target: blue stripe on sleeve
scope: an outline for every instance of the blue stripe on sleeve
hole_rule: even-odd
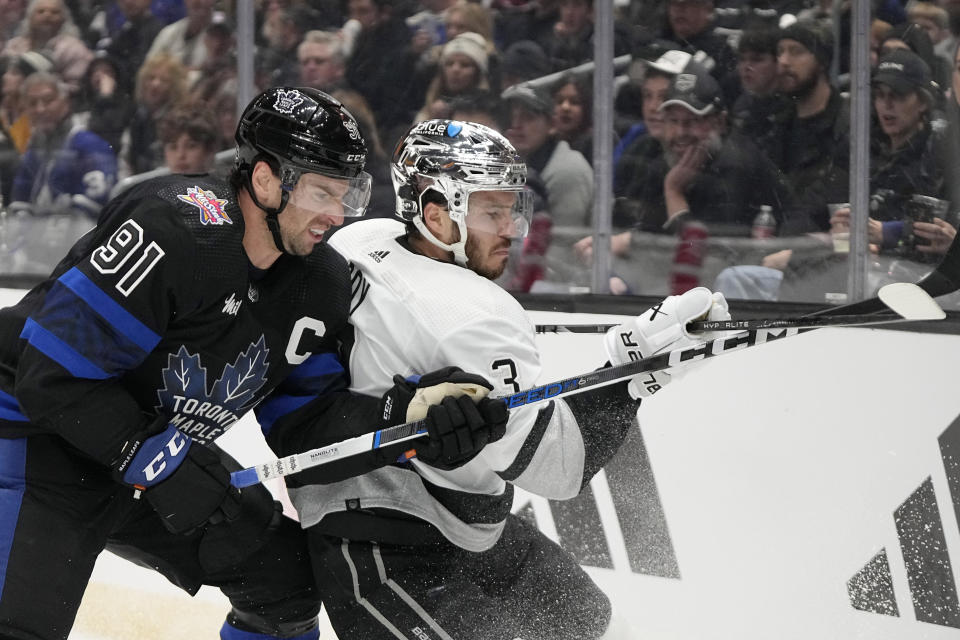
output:
[[[0,597],[2,597],[12,545],[18,522],[25,486],[26,444],[26,438],[14,439],[0,439]]]
[[[28,318],[19,337],[27,340],[32,346],[63,367],[75,377],[93,379],[105,379],[111,376],[86,358],[56,336],[41,326],[31,318]]]
[[[340,362],[336,354],[329,352],[325,352],[320,354],[310,356],[306,361],[294,368],[287,379],[290,380],[303,380],[317,377],[328,376],[334,374],[338,375],[344,373],[344,367]]]
[[[272,396],[255,410],[258,421],[264,435],[269,433],[275,421],[301,408],[317,397],[312,395],[308,396],[276,395]]]
[[[159,342],[161,337],[141,322],[114,300],[77,268],[75,266],[59,277],[59,281],[67,287],[105,319],[121,334],[145,352],[150,352]]]
[[[11,421],[28,421],[28,419],[21,411],[18,403],[15,397],[0,390],[0,419]]]

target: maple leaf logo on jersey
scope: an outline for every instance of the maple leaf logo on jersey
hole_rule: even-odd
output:
[[[187,188],[187,193],[178,195],[177,198],[199,208],[201,212],[201,223],[205,225],[209,224],[213,225],[232,224],[232,220],[225,211],[224,208],[227,203],[227,199],[219,199],[212,191],[204,190],[198,186]]]
[[[168,355],[168,366],[161,371],[165,388],[158,390],[159,405],[157,409],[162,413],[172,416],[170,422],[192,438],[204,444],[212,441],[233,425],[240,417],[260,400],[257,393],[266,382],[269,349],[265,346],[265,339],[262,334],[260,339],[238,355],[233,364],[227,364],[212,388],[208,388],[207,370],[202,364],[199,355],[192,354],[182,345],[177,353]]]
[[[304,99],[302,95],[297,90],[283,91],[278,91],[276,102],[274,105],[274,109],[281,113],[291,114],[296,107],[303,103]]]

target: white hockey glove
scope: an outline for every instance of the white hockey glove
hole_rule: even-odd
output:
[[[608,357],[613,365],[623,364],[712,339],[713,334],[703,333],[694,335],[687,332],[686,327],[689,322],[696,320],[730,320],[727,303],[722,293],[713,293],[705,287],[697,287],[678,296],[670,296],[634,319],[610,329],[606,334],[604,340]],[[634,399],[646,398],[658,391],[671,380],[671,375],[665,371],[635,375],[628,384],[628,391]]]

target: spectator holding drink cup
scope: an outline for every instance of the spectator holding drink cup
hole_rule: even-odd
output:
[[[932,82],[930,68],[920,57],[908,50],[894,50],[883,56],[878,63],[872,78],[875,125],[871,148],[870,211],[867,227],[868,241],[873,252],[892,253],[923,261],[928,254],[943,253],[956,233],[947,215],[950,202],[944,199],[947,187],[943,172],[949,163],[945,128],[932,125],[939,88]],[[830,229],[837,250],[849,228],[851,211],[848,205],[830,205]]]

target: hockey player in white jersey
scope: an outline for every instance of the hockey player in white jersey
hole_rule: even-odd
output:
[[[478,640],[571,640],[633,637],[606,597],[571,556],[530,525],[510,513],[514,486],[554,500],[574,498],[616,451],[636,417],[638,400],[658,390],[669,377],[650,374],[615,385],[590,389],[567,398],[511,410],[505,435],[458,468],[436,468],[413,457],[345,481],[326,484],[321,471],[288,477],[291,497],[309,537],[311,556],[324,604],[339,638]],[[542,371],[532,324],[516,300],[492,281],[505,270],[512,241],[525,235],[531,214],[530,194],[524,188],[526,168],[508,141],[492,129],[472,123],[433,120],[415,124],[395,151],[392,169],[399,220],[382,219],[357,222],[337,232],[329,243],[351,263],[354,281],[351,323],[356,329],[349,361],[352,391],[379,396],[398,383],[392,375],[401,370],[413,376],[451,365],[478,372],[493,382],[492,396],[504,396],[535,386]],[[729,319],[723,296],[701,288],[668,299],[606,335],[607,353],[597,355],[597,364],[618,364],[697,341],[684,328],[695,318]],[[302,426],[273,427],[281,455],[324,444],[322,428],[314,436]],[[396,424],[418,418],[415,378],[382,407]]]

